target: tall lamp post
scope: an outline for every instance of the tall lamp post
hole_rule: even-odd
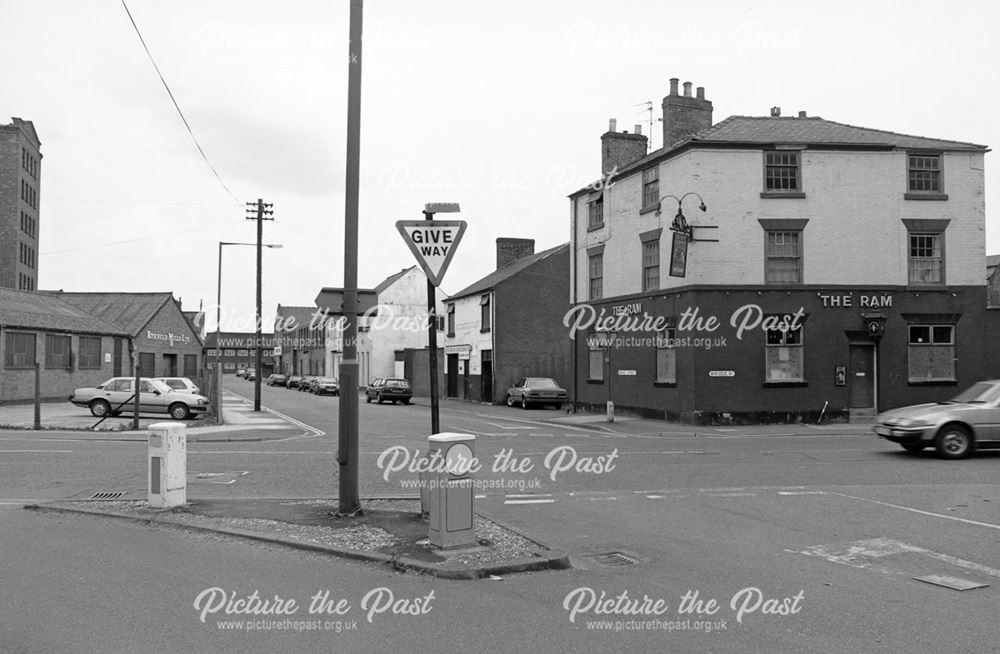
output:
[[[219,242],[216,317],[215,369],[216,373],[215,377],[216,381],[216,404],[219,413],[218,417],[221,422],[221,385],[222,379],[221,360],[221,297],[222,275],[222,252],[223,246],[247,246],[256,247],[257,243],[231,242]],[[281,244],[262,244],[262,247],[274,249],[279,249],[283,247]],[[260,343],[257,343],[258,349],[260,348]]]

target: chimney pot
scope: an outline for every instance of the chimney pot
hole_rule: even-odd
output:
[[[671,94],[663,98],[662,104],[663,116],[663,146],[667,148],[679,143],[712,126],[713,103],[705,98],[704,87],[697,87],[697,98],[691,96],[692,82],[684,82],[684,96],[677,95],[677,78],[671,78]]]
[[[636,124],[634,127],[634,133],[638,135],[642,135],[642,128],[640,124]]]
[[[691,93],[692,83],[690,82],[684,82],[683,86],[684,90],[684,96],[687,97],[691,97]]]
[[[805,118],[808,116],[807,115],[806,111],[799,111],[798,113],[798,117],[801,118]]]
[[[704,87],[697,87],[696,90],[696,95],[697,99],[701,100],[705,100],[704,95],[705,91]]]
[[[678,90],[679,78],[670,78],[669,83],[670,81],[670,95],[678,95]]]
[[[609,118],[609,127],[608,131],[611,132],[615,132],[617,129],[617,121],[615,118],[611,118],[610,120]]]
[[[781,115],[781,108],[778,106],[773,106],[770,111],[770,115],[773,117],[780,117]]]

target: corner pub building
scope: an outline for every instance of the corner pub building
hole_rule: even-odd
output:
[[[765,117],[732,116],[713,126],[711,102],[685,82],[682,95],[675,78],[663,103],[664,148],[646,154],[646,136],[610,131],[602,136],[602,178],[571,196],[571,307],[566,320],[574,351],[576,404],[597,408],[606,402],[647,415],[700,423],[743,423],[859,417],[900,406],[946,399],[978,380],[1000,376],[997,311],[987,309],[984,179],[985,146],[857,127],[805,115],[782,117],[777,106]]]

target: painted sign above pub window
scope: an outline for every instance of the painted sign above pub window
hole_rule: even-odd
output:
[[[832,293],[828,294],[818,293],[820,299],[823,307],[854,308],[852,307],[873,308],[892,308],[892,295],[887,293],[874,293],[868,294],[860,293],[856,295],[853,293]]]

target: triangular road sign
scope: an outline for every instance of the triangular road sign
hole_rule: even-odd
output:
[[[433,285],[439,286],[450,263],[467,225],[466,221],[412,220],[414,221],[397,221],[396,226],[409,248]]]

